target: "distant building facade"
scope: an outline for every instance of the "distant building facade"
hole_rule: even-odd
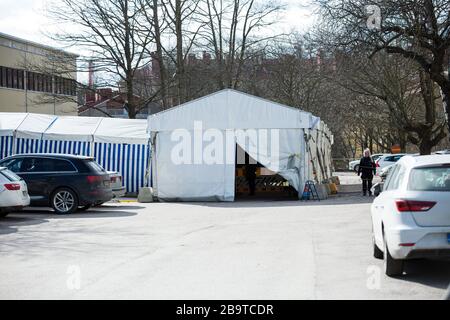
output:
[[[78,56],[25,40],[1,33],[0,34],[0,112],[23,112],[62,115],[78,115],[77,107],[76,62]],[[34,68],[28,67],[34,65],[45,65],[47,59],[53,52],[58,52],[59,55],[65,57],[64,64],[70,65],[70,71],[64,73],[52,74],[47,71],[38,71]]]

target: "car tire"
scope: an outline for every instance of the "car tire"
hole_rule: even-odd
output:
[[[51,205],[57,214],[70,214],[75,212],[78,208],[78,198],[76,194],[73,190],[66,188],[61,188],[56,190],[53,194],[51,198]]]
[[[400,276],[403,274],[404,264],[403,260],[398,260],[393,258],[390,253],[387,244],[386,240],[384,238],[384,266],[385,274],[390,277]]]
[[[373,254],[374,258],[379,259],[384,259],[384,254],[382,250],[378,247],[375,241],[375,239],[373,236]]]
[[[359,167],[361,166],[357,165],[354,167],[354,171],[357,172],[359,171]]]
[[[79,206],[78,211],[85,211],[89,210],[92,206],[93,205],[88,205],[80,207]]]

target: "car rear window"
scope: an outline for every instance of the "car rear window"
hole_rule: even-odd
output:
[[[1,170],[0,173],[1,174],[5,177],[10,181],[20,181],[21,179],[21,178],[12,172],[8,170]]]
[[[85,161],[85,163],[92,171],[97,172],[102,172],[102,173],[106,172],[104,168],[99,164],[96,161],[92,160],[89,160]]]
[[[429,167],[419,168],[413,169],[410,176],[408,189],[412,191],[439,191],[450,192],[450,164],[437,167]]]

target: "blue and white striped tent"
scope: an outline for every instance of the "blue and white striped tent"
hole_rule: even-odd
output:
[[[150,154],[149,138],[146,132],[147,124],[145,120],[112,119],[108,118],[70,117],[30,114],[14,114],[0,113],[0,159],[14,154],[43,153],[70,154],[92,156],[108,171],[117,171],[122,174],[124,186],[129,194],[136,194],[140,188],[147,185],[147,172]]]

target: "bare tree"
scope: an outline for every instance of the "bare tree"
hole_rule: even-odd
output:
[[[49,35],[55,40],[68,46],[75,46],[80,50],[87,52],[85,56],[92,55],[85,60],[94,60],[96,67],[96,71],[104,74],[115,82],[122,82],[126,92],[126,100],[125,107],[130,118],[135,118],[141,106],[137,104],[137,100],[134,95],[134,80],[137,71],[148,63],[148,56],[145,49],[154,39],[152,35],[148,30],[141,27],[144,15],[139,0],[88,0],[84,1],[70,0],[61,0],[52,3],[48,7],[48,14],[51,19],[60,25],[60,32]]]
[[[448,73],[449,64],[448,56],[450,45],[450,2],[446,0],[386,0],[382,1],[368,0],[363,1],[357,0],[315,0],[320,6],[326,30],[334,35],[332,45],[340,47],[368,50],[371,55],[381,51],[399,55],[416,62],[431,79],[439,85],[449,128],[450,124],[448,117],[450,113],[450,81]]]
[[[239,88],[241,77],[247,59],[251,58],[250,53],[257,53],[256,47],[262,43],[281,36],[281,34],[271,35],[267,36],[257,35],[257,31],[268,27],[277,22],[277,14],[283,10],[284,6],[279,3],[253,0],[204,0],[204,5],[200,7],[199,14],[206,25],[202,33],[207,45],[212,46],[216,62],[217,68],[216,81],[220,89],[227,88]]]
[[[390,118],[381,120],[390,122],[392,130],[399,130],[398,138],[402,145],[406,142],[416,145],[422,154],[430,154],[433,147],[446,137],[446,125],[443,113],[439,113],[436,101],[439,99],[434,82],[430,78],[417,64],[410,60],[401,57],[378,55],[370,59],[346,55],[340,59],[338,81],[344,89],[365,98],[358,106],[363,112],[363,119],[376,122],[377,126],[374,126],[369,122],[363,126],[370,128],[370,136],[377,131],[372,131],[374,127],[378,127],[379,123],[376,119],[384,113]],[[406,138],[405,142],[402,136]]]

